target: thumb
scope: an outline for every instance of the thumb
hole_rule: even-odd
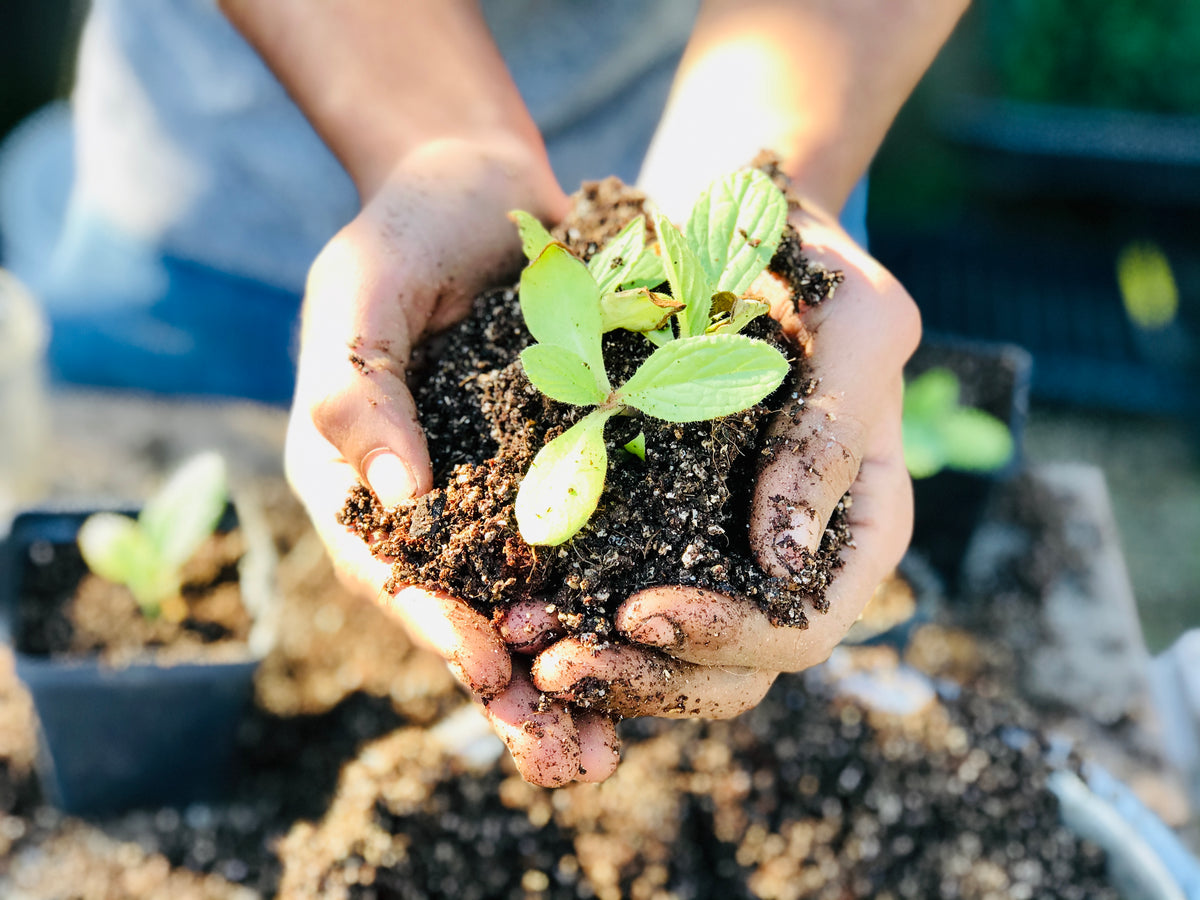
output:
[[[404,380],[414,335],[424,327],[424,321],[412,321],[427,316],[378,262],[381,257],[370,234],[350,225],[323,250],[311,269],[306,292],[295,414],[309,416],[317,430],[372,489],[385,505],[392,506],[430,490],[432,479],[429,457],[414,401]]]

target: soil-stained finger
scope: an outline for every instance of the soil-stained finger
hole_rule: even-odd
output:
[[[693,587],[656,587],[639,592],[621,606],[615,620],[618,630],[633,642],[657,648],[677,658],[706,666],[755,666],[774,671],[798,671],[822,662],[845,635],[880,582],[895,567],[904,551],[911,528],[911,483],[898,457],[893,463],[866,463],[860,474],[855,504],[848,510],[855,544],[842,550],[842,565],[827,590],[828,611],[809,615],[807,628],[777,626],[754,604]]]
[[[512,652],[527,654],[537,654],[564,633],[556,614],[548,612],[544,601],[522,601],[497,611],[494,621],[501,637]]]
[[[697,666],[656,652],[625,645],[616,645],[596,651],[571,638],[557,643],[536,658],[532,671],[535,685],[550,695],[583,707],[592,707],[627,717],[647,715],[674,718],[728,718],[739,714],[760,702],[776,674],[753,668]]]
[[[581,753],[579,773],[575,780],[582,782],[601,782],[614,774],[620,759],[620,741],[614,721],[609,715],[596,711],[574,710],[572,714],[578,733]]]
[[[486,697],[496,695],[509,684],[513,672],[510,654],[492,623],[458,599],[446,594],[414,586],[403,588],[392,596],[384,595],[381,602],[399,617],[415,640],[445,658],[457,678],[474,694]]]
[[[507,688],[485,704],[485,712],[494,729],[507,746],[522,777],[530,783],[545,787],[557,787],[576,779],[581,773],[582,754],[579,734],[570,712],[564,704],[556,702],[544,703],[541,693],[531,682],[527,673],[518,668]],[[603,768],[598,760],[594,764],[598,769]]]

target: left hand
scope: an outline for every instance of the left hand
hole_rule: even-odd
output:
[[[616,626],[630,642],[595,651],[568,637],[539,654],[532,669],[534,685],[557,698],[583,700],[624,716],[730,718],[757,704],[780,672],[803,670],[824,660],[857,619],[878,584],[892,571],[906,549],[912,529],[912,491],[903,458],[901,416],[904,365],[920,339],[920,323],[915,304],[897,281],[844,233],[833,218],[807,205],[792,216],[808,258],[845,274],[833,298],[798,313],[787,303],[776,304],[772,313],[794,334],[798,314],[814,341],[809,374],[820,381],[796,423],[782,414],[770,425],[774,433],[803,442],[802,454],[777,454],[759,473],[751,510],[750,536],[759,564],[770,574],[785,575],[796,545],[816,551],[833,509],[849,489],[854,499],[848,513],[853,539],[828,590],[829,611],[810,614],[807,628],[775,627],[754,603],[703,589],[665,586],[646,589],[629,598],[617,612]],[[797,512],[782,530],[772,509],[781,497]],[[598,680],[609,685],[602,699],[584,689]]]

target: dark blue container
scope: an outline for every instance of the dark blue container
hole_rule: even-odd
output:
[[[66,660],[28,652],[21,645],[20,600],[31,547],[72,543],[89,510],[38,510],[18,514],[0,548],[0,620],[5,638],[14,645],[17,675],[32,695],[39,722],[39,776],[48,799],[68,813],[102,815],[137,807],[177,805],[218,798],[229,781],[239,723],[251,699],[258,660],[161,666],[148,661],[114,669],[93,658]]]
[[[1028,408],[1033,365],[1031,353],[1014,344],[949,338],[924,340],[906,368],[906,376],[912,378],[933,367],[944,367],[956,373],[960,384],[960,404],[984,410],[1008,424],[1013,440],[1013,455],[1005,466],[992,472],[959,471],[947,469],[931,477],[914,480],[914,531],[911,546],[942,576],[949,596],[958,589],[962,565],[971,537],[983,517],[996,485],[1012,479],[1023,466],[1023,440]]]

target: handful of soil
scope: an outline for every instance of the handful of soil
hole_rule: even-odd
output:
[[[689,585],[755,601],[779,625],[806,627],[806,609],[826,610],[825,593],[849,537],[844,500],[835,513],[816,554],[804,551],[785,577],[766,574],[755,561],[748,536],[749,510],[758,461],[778,449],[765,443],[762,428],[775,412],[798,409],[817,384],[806,374],[803,356],[793,361],[799,376],[747,411],[709,421],[679,425],[640,415],[610,419],[605,434],[611,462],[599,508],[579,534],[557,547],[531,547],[519,535],[513,510],[517,490],[538,449],[579,420],[583,410],[544,397],[527,379],[517,356],[533,341],[523,322],[515,287],[503,287],[478,296],[472,314],[441,338],[448,351],[410,374],[409,381],[426,434],[437,487],[410,505],[385,510],[365,486],[353,491],[339,517],[383,556],[394,560],[391,587],[415,583],[442,589],[487,613],[527,599],[543,600],[567,630],[588,643],[603,644],[614,636],[613,617],[619,604],[638,590],[655,585]],[[615,179],[586,184],[573,198],[573,210],[553,235],[586,261],[642,211],[644,196]],[[805,260],[797,233],[789,225],[769,268],[790,283],[796,302],[818,303],[831,295],[841,277]],[[615,330],[604,337],[604,357],[614,384],[628,378],[654,349],[641,334]],[[773,343],[791,358],[797,355],[771,318],[761,315],[744,333]],[[645,437],[644,461],[621,448],[641,431]]]

